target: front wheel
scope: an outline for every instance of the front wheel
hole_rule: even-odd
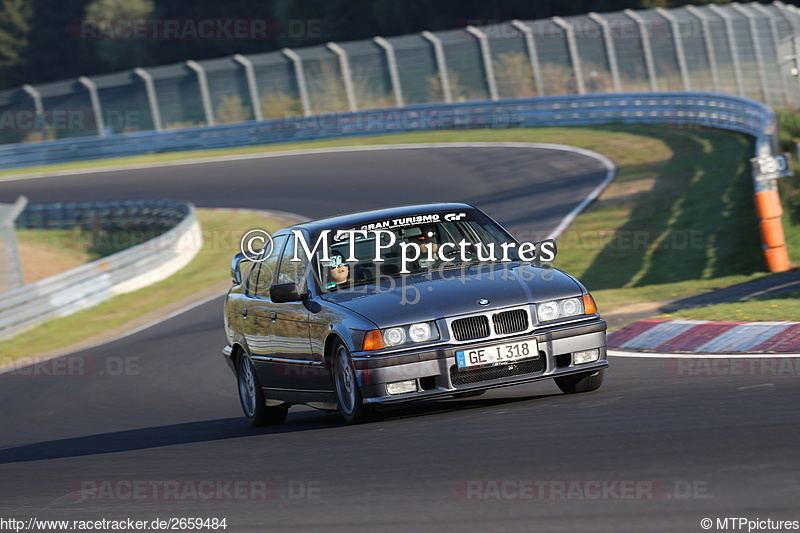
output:
[[[596,371],[577,375],[555,378],[556,384],[560,390],[566,394],[580,393],[593,391],[599,389],[603,382],[605,369],[601,369]]]
[[[253,363],[247,355],[243,354],[240,359],[237,371],[237,377],[240,401],[246,418],[253,427],[268,425],[280,424],[284,422],[288,413],[288,406],[283,405],[277,406],[267,406]]]
[[[363,398],[358,385],[355,370],[353,366],[349,351],[343,343],[339,342],[333,348],[333,382],[339,410],[345,421],[350,424],[358,424],[371,420],[374,412],[364,405]]]

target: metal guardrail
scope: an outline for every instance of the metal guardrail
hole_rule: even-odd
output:
[[[84,229],[132,230],[137,229],[169,229],[181,222],[189,213],[190,209],[188,205],[181,202],[141,200],[129,200],[127,201],[83,202],[40,204],[29,205],[16,217],[16,227],[31,229],[61,229],[77,227]]]
[[[66,316],[98,304],[118,294],[124,294],[164,279],[187,265],[202,246],[202,236],[193,205],[174,202],[157,202],[133,201],[39,206],[29,206],[19,223],[29,227],[52,227],[48,221],[59,220],[59,227],[78,226],[90,222],[95,227],[117,228],[134,226],[141,228],[142,224],[152,222],[162,227],[168,218],[174,227],[151,240],[101,259],[3,294],[0,304],[0,340],[12,337],[49,319]],[[44,213],[53,217],[40,217]]]
[[[448,104],[428,104],[354,112],[343,112],[168,131],[67,139],[34,144],[0,146],[0,168],[7,168],[174,151],[199,150],[353,136],[372,135],[444,129],[528,127],[604,124],[616,122],[658,124],[676,128],[708,127],[743,132],[760,138],[765,150],[772,146],[775,127],[774,113],[762,103],[732,95],[698,92],[645,92],[643,93],[572,95],[463,102]]]

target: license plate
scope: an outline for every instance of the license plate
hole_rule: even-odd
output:
[[[465,350],[456,351],[457,365],[459,369],[468,369],[473,367],[490,366],[505,364],[527,359],[538,359],[539,357],[537,344],[535,340],[529,340],[520,342],[506,343]]]

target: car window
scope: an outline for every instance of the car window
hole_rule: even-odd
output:
[[[304,253],[298,254],[300,261],[292,261],[295,245],[295,239],[290,239],[287,244],[283,253],[278,274],[276,283],[289,283],[293,282],[297,284],[298,292],[304,292],[306,284],[306,273],[307,261]]]
[[[269,288],[273,283],[276,265],[280,256],[280,251],[287,239],[286,235],[273,239],[274,246],[273,250],[268,258],[258,264],[258,276],[256,281],[252,286],[249,292],[258,297],[269,297]]]
[[[258,264],[247,260],[242,260],[239,265],[240,274],[241,274],[242,285],[249,294],[254,286],[257,279],[258,271]]]

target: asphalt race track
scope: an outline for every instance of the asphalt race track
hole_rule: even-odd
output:
[[[567,397],[549,382],[496,390],[478,398],[423,403],[392,413],[386,421],[347,427],[338,415],[295,406],[283,426],[252,430],[240,413],[234,377],[222,360],[221,298],[129,337],[0,377],[0,517],[22,520],[226,518],[227,531],[545,531],[586,532],[702,531],[701,520],[733,517],[800,521],[800,417],[797,410],[800,359],[696,360],[613,358],[601,390]],[[0,202],[10,202],[23,193],[33,202],[141,198],[187,199],[202,207],[244,207],[283,210],[314,217],[362,209],[428,201],[468,201],[515,230],[549,230],[605,178],[605,168],[594,159],[564,152],[499,148],[465,149],[454,148],[323,154],[0,182]]]

